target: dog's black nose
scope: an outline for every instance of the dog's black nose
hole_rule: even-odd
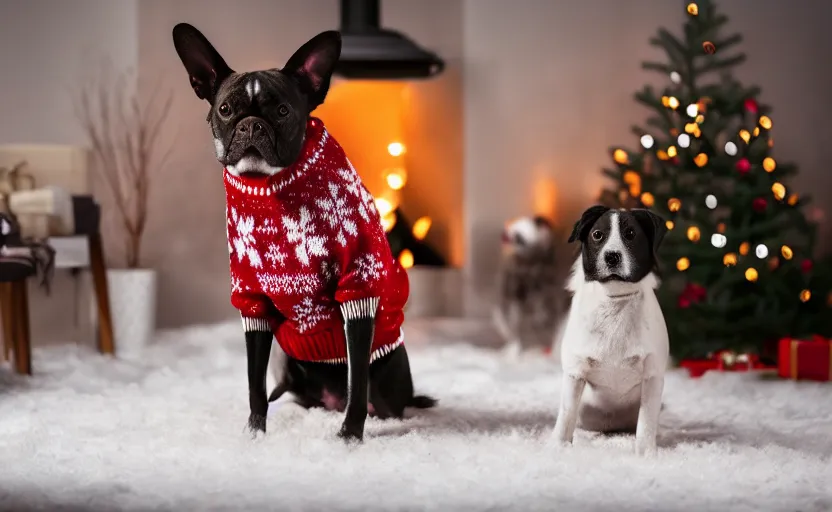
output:
[[[611,268],[619,266],[622,260],[621,253],[617,251],[609,251],[605,253],[604,258],[605,263]]]
[[[237,130],[241,133],[246,133],[250,131],[252,135],[254,135],[264,130],[264,127],[261,121],[258,120],[254,117],[250,117],[240,121],[237,126]]]

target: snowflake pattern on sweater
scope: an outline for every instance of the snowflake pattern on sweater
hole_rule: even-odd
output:
[[[336,141],[330,137],[319,120],[314,119],[309,122],[302,156],[294,165],[269,178],[236,177],[225,171],[227,230],[230,251],[231,301],[243,317],[268,319],[278,342],[287,354],[298,359],[340,362],[346,357],[341,303],[368,298],[379,298],[373,351],[400,343],[400,330],[408,289],[407,275],[392,255],[373,198]]]

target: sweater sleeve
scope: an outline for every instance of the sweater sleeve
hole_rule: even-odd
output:
[[[273,306],[269,298],[262,294],[239,290],[233,290],[231,296],[231,302],[234,307],[239,310],[241,316],[244,332],[261,331],[271,331],[269,319],[273,310]]]
[[[384,294],[392,269],[393,259],[381,223],[373,222],[365,224],[352,244],[345,248],[341,257],[341,271],[335,295],[335,300],[343,306],[352,305],[352,307],[341,307],[346,319],[352,319],[350,315],[364,317],[373,317],[380,298]]]

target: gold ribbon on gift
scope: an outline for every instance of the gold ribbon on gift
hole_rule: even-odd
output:
[[[806,340],[800,340],[790,339],[790,374],[792,380],[798,380],[798,346],[800,342]],[[830,376],[832,379],[832,349],[830,349],[829,354],[829,368]]]

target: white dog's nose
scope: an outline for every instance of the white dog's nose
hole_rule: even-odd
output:
[[[618,251],[607,251],[604,255],[604,260],[608,267],[612,269],[616,268],[621,265],[622,258],[622,254]]]

